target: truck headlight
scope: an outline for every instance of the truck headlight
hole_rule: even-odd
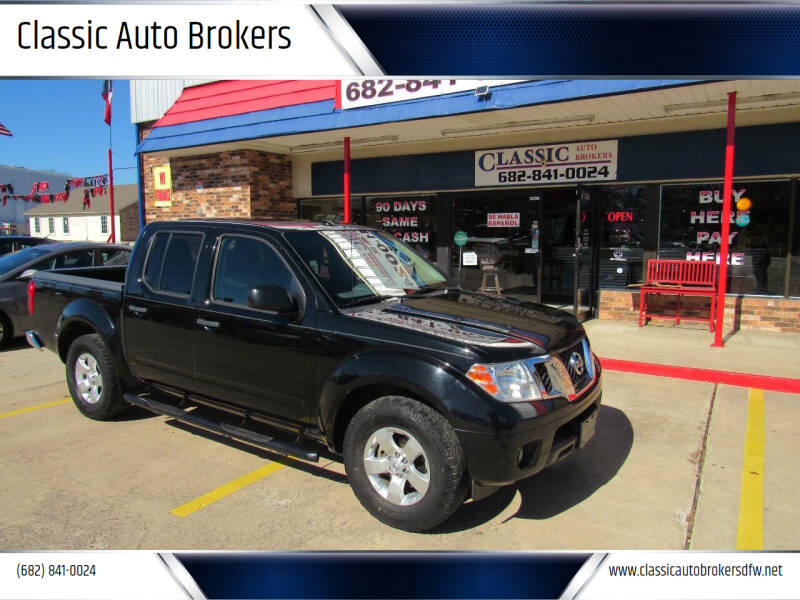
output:
[[[474,364],[467,373],[467,377],[490,394],[499,399],[506,402],[522,402],[542,399],[541,386],[538,376],[531,372],[522,360],[516,362],[493,364]]]

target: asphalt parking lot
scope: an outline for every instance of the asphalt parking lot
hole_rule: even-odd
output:
[[[569,549],[719,549],[750,548],[787,549],[800,547],[800,532],[795,525],[800,514],[800,481],[795,464],[800,451],[800,396],[791,394],[636,374],[606,371],[597,434],[588,446],[556,466],[480,502],[466,504],[436,531],[419,535],[398,531],[376,521],[361,507],[348,486],[342,464],[333,457],[322,457],[317,465],[284,458],[180,425],[171,419],[136,410],[113,422],[95,422],[81,416],[68,398],[63,366],[53,353],[33,350],[20,341],[0,353],[0,443],[3,459],[0,480],[0,549],[252,549],[275,550],[323,549],[504,550]]]

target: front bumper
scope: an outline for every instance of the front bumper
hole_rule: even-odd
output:
[[[562,405],[546,415],[520,419],[518,425],[509,432],[484,433],[457,429],[456,432],[466,457],[468,471],[473,481],[482,486],[500,486],[512,483],[530,476],[550,465],[561,460],[588,442],[594,432],[594,426],[602,396],[601,377],[598,372],[597,379],[580,397],[570,402],[564,399]]]

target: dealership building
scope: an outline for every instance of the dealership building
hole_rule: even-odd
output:
[[[728,93],[737,92],[736,140],[726,322],[742,327],[800,333],[800,208],[797,197],[800,162],[800,80],[677,81],[673,80],[551,80],[523,81],[425,80],[283,81],[131,81],[132,120],[138,125],[141,221],[203,217],[244,217],[340,221],[343,217],[344,139],[351,140],[351,221],[386,230],[432,260],[464,286],[561,307],[587,318],[637,319],[639,288],[649,258],[718,261]],[[708,314],[708,297],[683,300],[682,314]],[[654,310],[673,311],[674,297],[664,296]]]

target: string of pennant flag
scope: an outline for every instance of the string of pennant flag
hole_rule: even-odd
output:
[[[12,184],[0,184],[0,195],[2,199],[2,206],[6,206],[8,199],[29,202],[37,202],[44,204],[66,202],[72,190],[82,188],[84,189],[83,209],[91,209],[91,198],[106,194],[108,190],[109,180],[108,174],[80,178],[71,178],[66,180],[63,191],[51,191],[49,181],[33,182],[30,192],[24,194],[16,192]]]

